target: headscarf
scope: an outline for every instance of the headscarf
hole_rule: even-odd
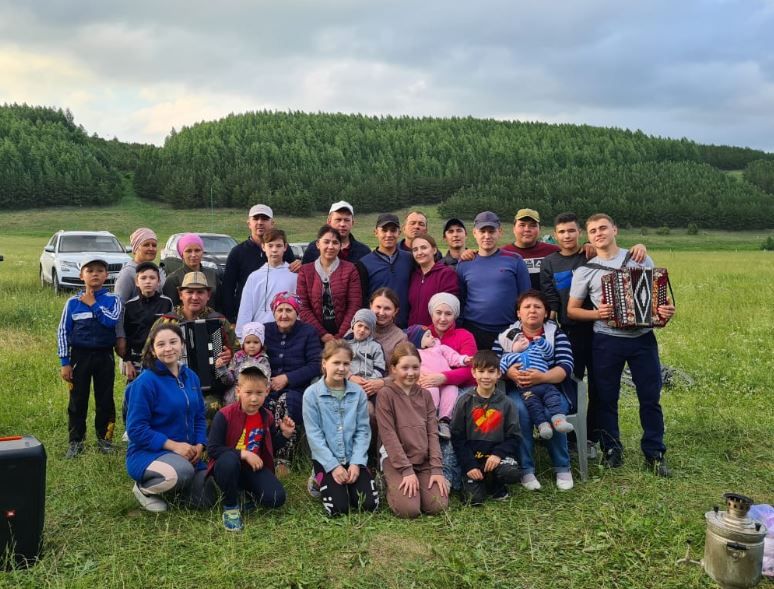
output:
[[[440,292],[431,297],[428,303],[428,310],[431,316],[434,311],[439,305],[444,304],[448,305],[453,313],[454,319],[458,319],[460,312],[460,301],[455,295],[448,293]]]
[[[279,305],[284,303],[290,305],[299,314],[301,303],[300,298],[293,292],[284,291],[277,294],[273,299],[271,303],[271,309],[273,313]]]
[[[359,321],[365,323],[373,335],[376,325],[376,317],[374,313],[370,309],[364,308],[358,310],[353,317],[352,321],[350,326],[353,327]]]
[[[252,335],[257,337],[263,346],[264,342],[265,329],[263,324],[259,322],[247,322],[242,328],[242,343],[247,336]]]
[[[194,244],[198,244],[204,251],[204,245],[203,241],[200,236],[194,233],[187,233],[180,237],[177,243],[177,250],[181,258],[187,246]]]
[[[132,253],[136,253],[141,245],[142,244],[151,239],[158,241],[157,236],[151,229],[142,227],[137,229],[131,234],[129,239],[132,249]]]

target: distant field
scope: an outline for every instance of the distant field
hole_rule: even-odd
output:
[[[40,250],[51,235],[58,230],[110,230],[125,244],[133,229],[148,225],[158,234],[163,243],[170,234],[188,230],[228,233],[240,241],[247,237],[246,211],[227,209],[174,210],[163,204],[142,200],[128,194],[118,205],[104,208],[55,208],[31,211],[0,212],[0,254],[9,251],[8,240],[14,243],[17,238],[37,238]],[[698,235],[688,235],[685,229],[672,229],[669,235],[659,235],[656,228],[649,228],[644,236],[640,228],[630,229],[620,228],[622,244],[642,243],[654,250],[697,251],[718,250],[748,251],[756,250],[767,237],[774,234],[774,230],[730,232],[720,231],[700,231]],[[322,215],[310,217],[278,217],[275,221],[277,226],[285,230],[291,241],[307,241],[313,239],[326,216]],[[375,246],[373,231],[377,214],[356,215],[355,233],[358,239]],[[434,205],[417,207],[428,215],[431,233],[440,240],[444,219],[440,218]],[[512,219],[503,219],[504,229],[503,244],[511,240]],[[471,233],[473,219],[463,219]],[[394,211],[402,218],[408,209]],[[543,234],[550,233],[551,226],[543,227]],[[469,234],[469,245],[473,246],[474,239]]]
[[[396,519],[386,511],[330,521],[305,493],[306,465],[298,466],[287,481],[289,504],[275,513],[259,512],[249,517],[243,535],[223,532],[218,509],[202,513],[178,511],[156,517],[137,509],[121,455],[102,457],[93,450],[93,428],[89,425],[88,453],[73,464],[62,459],[66,441],[66,388],[59,378],[54,332],[65,300],[38,286],[37,260],[45,239],[57,228],[113,229],[123,240],[134,227],[148,224],[164,236],[186,228],[244,234],[243,212],[217,211],[212,225],[208,211],[180,212],[132,201],[110,210],[52,211],[0,214],[0,293],[0,434],[33,433],[45,443],[49,458],[44,560],[29,571],[0,573],[0,588],[81,587],[402,587],[651,588],[713,587],[697,567],[678,567],[673,563],[684,554],[686,539],[694,542],[694,559],[702,551],[704,532],[703,513],[719,502],[723,491],[745,492],[760,502],[774,503],[774,304],[774,259],[771,253],[756,251],[664,251],[699,248],[702,242],[691,236],[626,235],[625,241],[644,240],[673,277],[678,307],[678,317],[658,334],[664,362],[692,374],[695,386],[667,388],[663,399],[670,461],[677,474],[672,480],[658,480],[641,468],[637,403],[631,391],[622,394],[621,419],[627,464],[614,473],[592,466],[592,480],[565,494],[556,492],[546,455],[538,454],[538,475],[545,489],[532,495],[515,486],[510,501],[477,509],[462,507],[455,498],[447,515],[408,522]],[[762,235],[714,233],[712,244],[722,249],[754,250]],[[296,240],[311,238],[319,219],[279,219]],[[374,216],[358,217],[359,235],[366,237]],[[432,228],[439,229],[441,222],[429,208]],[[122,399],[122,385],[117,381],[114,397]]]

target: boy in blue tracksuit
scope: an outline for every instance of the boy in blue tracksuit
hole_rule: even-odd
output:
[[[116,325],[121,316],[122,306],[120,298],[102,287],[108,276],[106,261],[97,257],[84,260],[79,274],[84,283],[84,290],[69,298],[65,304],[57,333],[58,349],[61,365],[60,376],[69,384],[70,392],[68,412],[69,446],[65,458],[74,458],[83,451],[90,386],[93,379],[96,412],[95,423],[99,449],[104,453],[112,452],[112,440],[115,421],[115,408],[113,393],[115,367],[113,350],[116,340]]]

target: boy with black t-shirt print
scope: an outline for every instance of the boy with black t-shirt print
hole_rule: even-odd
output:
[[[453,413],[451,424],[452,443],[463,475],[463,498],[473,505],[481,505],[489,494],[496,500],[506,500],[509,495],[506,485],[520,481],[520,472],[516,458],[521,437],[516,407],[507,397],[503,388],[496,386],[502,374],[499,368],[499,357],[491,350],[481,350],[475,354],[471,362],[473,376],[477,383],[476,388],[460,396]]]

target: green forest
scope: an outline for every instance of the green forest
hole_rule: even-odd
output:
[[[139,197],[165,202],[176,208],[227,207],[245,208],[258,201],[271,205],[278,214],[303,215],[326,210],[332,200],[347,199],[362,213],[420,204],[441,203],[441,214],[469,217],[486,208],[508,215],[521,206],[537,207],[547,218],[570,209],[582,216],[604,209],[622,223],[637,226],[688,226],[731,229],[774,227],[774,154],[742,147],[703,145],[689,140],[654,137],[637,131],[581,125],[532,123],[469,118],[424,118],[292,112],[249,112],[172,131],[162,147],[108,141],[87,134],[68,111],[21,105],[0,106],[0,205],[11,208],[110,203],[121,197],[121,174],[130,174]],[[742,175],[728,175],[728,170],[745,170]]]

